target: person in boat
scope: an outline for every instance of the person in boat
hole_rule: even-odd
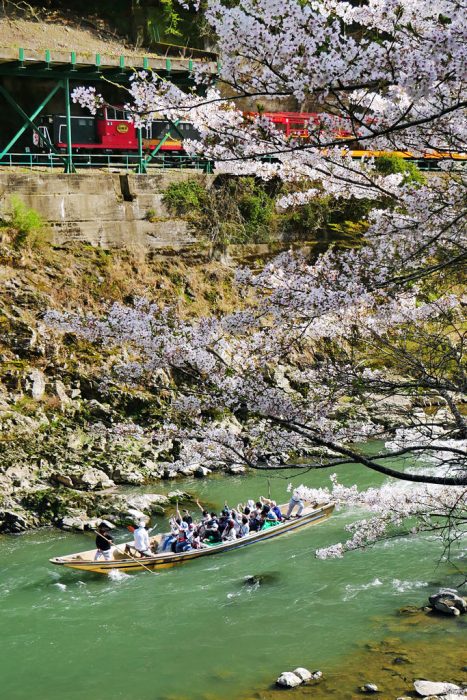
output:
[[[181,543],[188,544],[188,537],[187,535],[188,531],[188,527],[187,523],[183,521],[179,516],[175,520],[176,532],[176,536],[173,542],[171,547],[173,553],[176,553],[178,547],[178,551],[182,551]]]
[[[264,530],[268,529],[278,524],[279,524],[279,520],[277,518],[276,514],[271,510],[269,510],[266,515],[264,519],[264,522],[261,529]]]
[[[125,550],[128,553],[132,554],[133,552],[141,557],[153,556],[153,553],[151,549],[148,530],[146,528],[146,524],[144,520],[141,520],[138,524],[137,528],[133,528],[134,545],[126,545]]]
[[[189,551],[193,548],[188,538],[188,532],[187,528],[180,527],[178,534],[177,540],[175,544],[175,553],[181,553]]]
[[[195,535],[195,527],[194,523],[190,523],[186,531],[187,540],[191,545]]]
[[[188,526],[192,524],[193,522],[193,518],[187,509],[183,509],[182,512],[182,521],[186,523],[187,523]]]
[[[288,519],[292,516],[292,513],[295,507],[298,506],[298,510],[296,516],[296,517],[300,517],[304,508],[304,502],[301,497],[298,489],[295,489],[293,492],[289,502],[287,514],[286,514],[285,518]]]
[[[242,516],[242,520],[239,531],[238,536],[240,538],[248,536],[250,531],[249,520],[248,516],[246,514]]]
[[[240,530],[241,522],[241,518],[238,512],[234,509],[231,512],[231,518],[234,522],[235,532],[236,530],[237,537]]]
[[[263,517],[262,519],[261,511],[259,511],[255,508],[252,512],[249,517],[249,524],[250,532],[256,532],[260,530],[262,526],[263,522]]]
[[[199,534],[195,534],[193,538],[191,543],[193,549],[203,549],[209,547],[206,543],[202,541],[201,537]]]
[[[231,518],[230,509],[225,505],[220,517],[219,516],[218,524],[220,532],[223,534],[224,531],[228,523]]]
[[[221,534],[217,517],[215,513],[211,513],[211,520],[208,522],[208,526],[205,531],[205,536],[203,541],[208,544],[212,544],[217,543],[221,541]]]
[[[241,522],[243,523],[243,517],[246,517],[248,522],[249,529],[250,531],[250,526],[251,512],[249,507],[248,506],[244,508],[244,509]]]
[[[102,557],[104,560],[109,561],[111,558],[112,553],[111,551],[113,544],[113,539],[109,530],[109,526],[105,522],[101,522],[98,529],[95,542],[96,546],[96,553],[94,559],[96,561]]]
[[[208,511],[204,508],[203,507],[199,501],[198,499],[196,502],[196,504],[201,512],[201,521],[202,521],[207,518],[208,520],[210,515]]]
[[[235,521],[232,519],[230,519],[227,524],[223,534],[222,536],[222,540],[227,542],[236,540],[237,538],[237,533],[235,527]]]
[[[212,515],[205,509],[201,505],[197,500],[197,504],[201,512],[201,518],[199,522],[195,526],[195,536],[199,536],[200,540],[202,541],[206,535],[206,531],[208,527],[208,524],[212,517]]]
[[[161,550],[163,552],[171,551],[175,551],[175,544],[177,539],[179,527],[175,519],[176,518],[171,518],[169,522],[171,528],[171,532],[164,536],[162,543]]]
[[[228,511],[224,509],[221,513],[218,519],[218,526],[221,537],[222,539],[222,537],[230,519],[230,511]]]
[[[278,520],[281,521],[283,520],[283,516],[281,511],[279,507],[275,501],[271,499],[262,497],[260,499],[263,503],[265,505],[269,506],[272,511],[276,514]]]

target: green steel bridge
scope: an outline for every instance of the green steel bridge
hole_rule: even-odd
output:
[[[138,70],[154,71],[161,78],[170,80],[182,88],[193,86],[193,71],[197,63],[202,63],[214,79],[220,70],[216,53],[160,44],[163,56],[113,56],[72,51],[68,52],[48,50],[41,52],[24,49],[0,49],[0,96],[15,113],[17,128],[4,145],[0,142],[0,167],[13,165],[31,168],[38,166],[64,169],[68,173],[76,172],[76,167],[121,167],[134,169],[140,173],[146,173],[149,165],[153,164],[159,167],[206,167],[205,163],[181,156],[178,163],[160,154],[161,142],[148,154],[143,153],[141,129],[138,129],[138,153],[130,155],[101,155],[85,156],[72,153],[70,82],[119,86],[128,86],[131,76]],[[56,95],[61,95],[67,126],[67,149],[63,154],[50,141],[46,142],[49,154],[33,154],[25,150],[16,152],[15,147],[26,132],[32,130],[44,142],[44,136],[34,122]],[[20,93],[23,86],[29,86],[28,94],[34,93],[34,84],[44,83],[48,84],[48,91],[29,113],[19,103],[12,88],[17,88]],[[173,130],[177,132],[177,123],[173,122]]]

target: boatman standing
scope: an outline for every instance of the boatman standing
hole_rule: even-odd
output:
[[[111,550],[113,543],[113,539],[109,531],[108,525],[104,521],[100,523],[96,537],[96,553],[94,559],[96,561],[102,557],[106,560],[111,560]]]
[[[300,491],[297,487],[293,492],[291,498],[289,502],[288,510],[286,515],[286,519],[290,518],[295,507],[298,506],[298,511],[295,517],[300,517],[304,508],[304,502],[301,496]]]
[[[145,526],[145,521],[142,520],[138,523],[138,527],[135,529],[133,534],[134,538],[134,547],[141,556],[152,556],[152,552],[150,547],[149,534]]]

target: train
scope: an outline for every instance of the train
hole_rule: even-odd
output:
[[[122,108],[111,106],[102,106],[95,115],[71,116],[72,153],[77,154],[88,154],[137,155],[139,147],[137,130],[129,112]],[[175,127],[167,120],[162,118],[153,120],[142,129],[142,148],[145,153],[149,153],[158,147],[158,151],[165,156],[186,156],[183,143],[184,139],[197,139],[199,135],[194,125],[187,121],[180,121]],[[410,152],[400,151],[376,151],[360,148],[351,133],[343,129],[336,129],[335,136],[344,142],[348,140],[353,142],[349,152],[352,157],[358,159],[371,156],[396,155],[408,160],[413,160],[423,168],[436,167],[439,161],[450,159],[466,164],[467,160],[467,153],[428,152],[422,157],[414,157]],[[38,131],[33,131],[33,151],[45,153],[50,151],[50,143],[60,152],[67,152],[67,120],[64,114],[48,114],[40,117],[37,123]],[[287,137],[302,140],[305,144],[309,136],[309,124],[319,126],[321,115],[317,113],[281,112],[266,112],[261,115],[267,118]],[[245,120],[254,118],[258,114],[253,112],[244,112]]]
[[[137,130],[128,111],[115,107],[105,106],[97,112],[95,116],[71,116],[72,153],[123,154],[137,154],[139,146]],[[183,154],[183,138],[197,139],[198,133],[189,121],[178,122],[176,129],[165,119],[155,119],[142,129],[143,151],[150,152],[163,142],[159,149],[163,152]],[[50,143],[60,152],[67,152],[67,116],[60,114],[48,114],[41,117],[37,123],[38,131],[33,132],[33,146],[36,151],[48,152]]]

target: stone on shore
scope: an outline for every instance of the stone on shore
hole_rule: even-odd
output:
[[[84,531],[85,527],[85,522],[83,517],[76,517],[66,516],[62,518],[61,525],[62,529],[69,531]]]
[[[87,490],[93,490],[110,488],[115,486],[115,482],[106,475],[104,471],[91,467],[90,467],[76,477],[75,486],[81,487]]]
[[[165,506],[169,504],[169,498],[160,494],[141,494],[139,495],[128,498],[128,506],[135,509],[148,513],[154,513],[163,514],[164,510],[162,506]]]
[[[122,484],[141,485],[145,483],[145,478],[143,474],[138,470],[131,467],[132,466],[125,465],[116,468],[113,473],[113,478],[116,483]]]
[[[378,691],[378,687],[376,684],[372,683],[367,683],[362,687],[362,691],[369,694],[377,693]]]
[[[445,695],[449,693],[459,693],[462,689],[458,686],[452,683],[446,682],[437,682],[422,680],[418,680],[414,682],[414,688],[419,695],[424,697],[436,695]]]
[[[276,681],[276,685],[285,688],[293,688],[299,686],[303,681],[299,676],[292,672],[283,672]]]
[[[232,475],[238,475],[243,474],[246,472],[246,468],[243,466],[237,465],[239,466],[229,466],[226,472]]]
[[[18,512],[9,510],[4,510],[0,512],[0,532],[11,533],[18,533],[26,531],[32,524],[23,515]]]

